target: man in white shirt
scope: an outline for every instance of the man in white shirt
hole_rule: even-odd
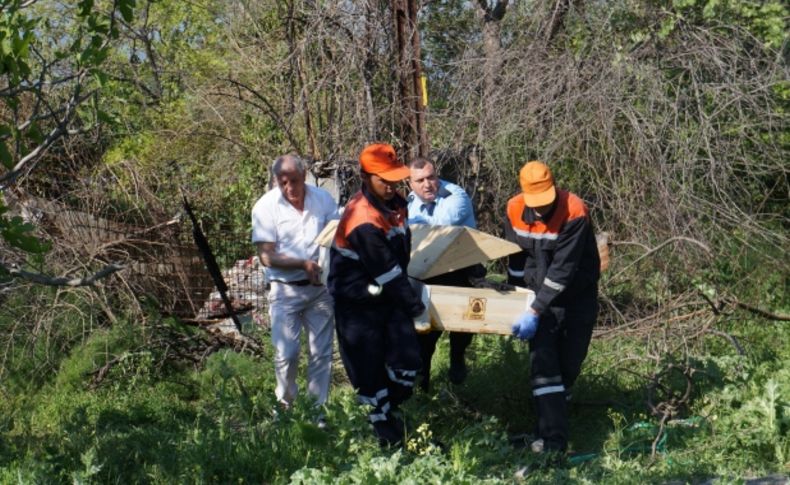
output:
[[[262,264],[266,267],[271,289],[268,295],[272,342],[275,350],[276,396],[283,407],[290,408],[297,395],[296,375],[298,367],[301,330],[306,329],[309,345],[307,391],[315,400],[317,405],[325,404],[328,396],[331,369],[334,319],[333,314],[333,301],[322,281],[319,260],[319,247],[314,241],[329,220],[338,218],[337,204],[327,191],[305,183],[307,168],[305,161],[294,155],[283,155],[274,161],[272,168],[276,186],[257,201],[252,210],[252,239]]]

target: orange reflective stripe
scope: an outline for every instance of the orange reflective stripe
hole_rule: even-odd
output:
[[[365,195],[360,191],[351,198],[344,211],[335,234],[334,244],[337,249],[349,249],[348,236],[359,226],[365,224],[370,224],[382,230],[385,235],[391,237],[391,233],[405,234],[405,226],[403,222],[399,225],[395,224],[388,218],[372,205]],[[406,209],[398,210],[399,221],[406,221]]]
[[[542,220],[536,220],[531,224],[527,224],[523,219],[523,212],[527,209],[522,195],[518,194],[510,199],[508,203],[508,218],[516,234],[523,237],[538,239],[556,239],[559,232],[559,227],[554,228],[547,226]],[[557,220],[553,216],[551,220]],[[551,224],[555,226],[558,224]]]
[[[516,195],[508,201],[507,212],[510,223],[517,235],[527,238],[555,240],[565,223],[580,217],[588,217],[587,207],[581,199],[575,195],[563,190],[557,190],[557,205],[551,218],[547,223],[539,219],[530,224],[526,223],[523,219],[524,210],[527,209],[521,194]]]

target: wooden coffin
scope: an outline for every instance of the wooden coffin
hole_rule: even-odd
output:
[[[455,287],[434,285],[426,285],[430,301],[429,307],[431,324],[432,329],[457,332],[480,333],[507,335],[512,335],[511,327],[520,314],[524,312],[531,304],[535,296],[533,291],[518,287],[516,291],[499,291],[492,289],[486,289]]]

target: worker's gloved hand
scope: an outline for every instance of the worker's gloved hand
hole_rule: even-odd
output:
[[[539,316],[531,311],[523,312],[512,326],[512,334],[522,340],[529,340],[534,336],[537,330],[539,320]]]

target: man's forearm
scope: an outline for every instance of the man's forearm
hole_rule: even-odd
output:
[[[258,255],[260,261],[264,266],[268,267],[284,269],[306,269],[306,265],[308,264],[308,260],[306,260],[285,255],[274,250],[273,246],[268,248],[269,243],[257,243]]]
[[[279,254],[280,253],[259,253],[259,258],[263,266],[284,269],[304,269],[307,262],[307,260],[292,257]]]

